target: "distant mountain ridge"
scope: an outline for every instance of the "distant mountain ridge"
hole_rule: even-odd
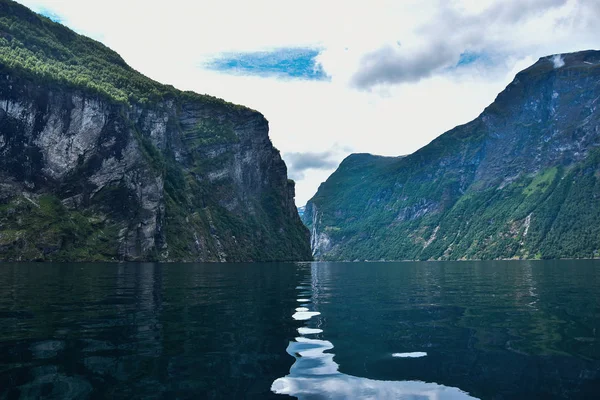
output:
[[[311,231],[312,252],[318,260],[416,260],[523,258],[592,258],[600,253],[600,51],[590,51],[544,57],[520,73],[475,120],[448,131],[415,153],[401,158],[354,154],[345,159],[307,204],[303,220]]]
[[[99,43],[35,13],[11,0],[0,0],[0,260],[77,261],[128,260],[149,261],[274,261],[311,259],[308,232],[299,219],[294,202],[294,182],[287,178],[287,168],[268,136],[268,121],[259,112],[209,96],[181,91],[151,80],[128,66],[118,54]]]

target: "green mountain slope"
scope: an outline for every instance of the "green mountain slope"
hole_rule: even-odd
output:
[[[322,186],[307,205],[303,220],[311,231],[313,252],[316,258],[331,260],[364,260],[537,258],[597,257],[600,246],[600,51],[586,51],[558,56],[566,63],[557,69],[552,57],[543,58],[516,76],[514,80],[477,119],[445,133],[417,152],[402,158],[387,158],[361,154],[349,156]]]
[[[24,6],[9,0],[1,0],[0,5],[0,62],[14,74],[35,78],[39,82],[60,84],[61,89],[68,86],[102,94],[116,102],[125,103],[145,103],[180,97],[185,97],[206,103],[212,103],[227,107],[241,107],[207,95],[201,95],[191,92],[181,92],[169,85],[163,85],[148,78],[128,66],[121,56],[97,41],[78,34],[63,26],[32,12]]]
[[[128,66],[119,55],[97,42],[76,33],[9,0],[0,0],[0,260],[127,260],[200,261],[305,260],[311,258],[307,231],[298,217],[294,203],[294,182],[287,180],[287,168],[268,138],[268,122],[259,112],[209,96],[180,91],[149,79]]]

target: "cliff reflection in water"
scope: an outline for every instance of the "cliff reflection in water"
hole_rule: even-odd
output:
[[[151,398],[212,399],[235,398],[277,398],[269,389],[273,380],[289,369],[292,361],[281,347],[279,338],[291,337],[295,331],[294,322],[287,319],[287,310],[295,305],[295,266],[290,264],[32,264],[0,264],[0,354],[0,399],[75,399],[98,398],[144,399]]]
[[[274,393],[290,395],[301,399],[347,399],[351,398],[370,399],[424,399],[438,400],[475,399],[460,389],[437,384],[418,381],[390,381],[369,379],[350,375],[339,372],[339,366],[334,360],[335,354],[329,352],[335,346],[328,340],[314,338],[315,335],[327,334],[321,328],[321,319],[314,323],[316,328],[305,326],[298,328],[299,337],[288,344],[287,351],[296,360],[287,376],[274,381],[271,388]],[[322,267],[321,271],[328,271],[325,263],[315,264],[305,264],[305,268],[298,268],[305,275],[298,289],[298,301],[302,301],[302,307],[296,308],[292,318],[296,320],[310,321],[321,314],[318,310],[320,301],[327,301],[331,300],[327,294],[327,281],[320,282],[319,265]],[[411,352],[409,353],[394,353],[389,357],[408,358],[416,358],[426,356],[425,352]]]
[[[600,390],[600,261],[552,261],[399,263],[109,264],[0,264],[0,399],[26,398],[80,398],[281,399],[284,392],[304,399],[339,398],[492,398],[595,399]]]

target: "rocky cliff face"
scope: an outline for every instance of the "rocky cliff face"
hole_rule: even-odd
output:
[[[0,260],[147,260],[224,261],[305,260],[310,258],[308,235],[298,216],[294,202],[294,182],[288,180],[286,166],[268,138],[268,122],[260,113],[210,98],[169,89],[169,94],[156,100],[123,102],[85,86],[39,76],[20,66],[12,66],[0,61]],[[19,7],[15,10],[41,26],[50,23]],[[54,24],[50,28],[71,32]],[[16,5],[2,0],[2,7]]]
[[[318,258],[354,260],[405,259],[455,259],[593,257],[600,251],[600,169],[599,163],[600,129],[600,51],[588,51],[542,58],[534,65],[518,74],[513,81],[477,119],[444,134],[414,154],[403,158],[388,158],[354,154],[346,159],[307,205],[304,221],[311,230],[313,254]]]

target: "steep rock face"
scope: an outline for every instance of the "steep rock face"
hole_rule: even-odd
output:
[[[0,260],[119,260],[212,261],[305,260],[310,258],[309,235],[299,218],[294,203],[294,182],[288,180],[286,166],[268,138],[268,122],[259,112],[211,98],[165,88],[166,94],[150,101],[122,101],[86,86],[32,73],[22,65],[12,66],[0,61]],[[20,6],[1,0],[0,5],[29,23],[59,31],[59,38],[73,33],[34,14]],[[110,64],[119,57],[109,52],[109,68],[118,68],[137,77],[122,61]],[[15,34],[3,34],[0,24],[0,42],[9,36],[14,46]],[[144,83],[162,89],[160,85],[140,76]],[[90,40],[85,46],[102,46]]]
[[[514,80],[476,120],[445,133],[415,153],[403,158],[386,158],[367,155],[352,155],[346,159],[307,205],[304,221],[311,230],[313,253],[317,258],[354,260],[405,259],[441,259],[594,257],[600,249],[600,169],[599,165],[600,127],[600,51],[587,51],[543,58],[516,76]]]

